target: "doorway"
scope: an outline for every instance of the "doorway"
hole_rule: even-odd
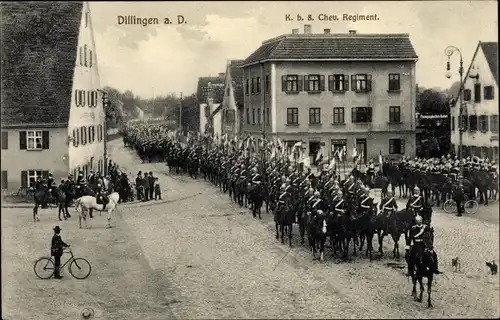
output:
[[[320,141],[309,141],[309,156],[311,161],[310,162],[311,164],[315,164],[316,157],[320,149],[321,144]]]
[[[358,163],[361,164],[366,164],[367,146],[366,139],[356,139],[356,148],[358,155]]]

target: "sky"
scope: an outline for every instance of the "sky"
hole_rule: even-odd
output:
[[[458,47],[463,54],[464,64],[467,68],[479,41],[497,41],[498,18],[496,1],[410,1],[385,2],[381,1],[303,2],[277,1],[261,2],[90,2],[91,11],[101,82],[105,86],[111,86],[123,91],[128,89],[144,98],[182,92],[187,95],[195,92],[198,78],[225,72],[227,59],[245,59],[266,40],[290,32],[294,28],[299,28],[302,34],[305,21],[286,21],[285,17],[288,13],[293,17],[298,14],[304,17],[310,14],[316,19],[311,22],[313,33],[322,33],[324,28],[330,28],[332,33],[346,33],[353,28],[359,33],[408,33],[419,59],[417,63],[417,84],[427,88],[447,88],[459,78],[447,79],[444,75],[446,63],[445,46],[452,45]],[[321,13],[340,16],[344,13],[353,14],[378,14],[379,21],[318,21],[317,16]],[[118,23],[118,16],[133,16],[145,18],[158,18],[161,25],[126,25]],[[452,67],[458,68],[459,56],[453,56],[451,62]],[[187,23],[177,24],[177,15],[183,15]],[[174,24],[162,24],[165,17],[173,19]]]

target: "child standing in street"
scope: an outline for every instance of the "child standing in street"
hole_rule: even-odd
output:
[[[155,200],[161,200],[161,189],[159,184],[159,180],[157,176],[155,179],[154,186],[154,196]]]

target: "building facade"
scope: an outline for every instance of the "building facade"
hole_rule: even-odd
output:
[[[73,169],[98,169],[98,163],[102,168],[104,160],[104,134],[102,100],[96,90],[99,86],[96,57],[93,40],[88,3],[75,2],[55,3],[2,3],[2,10],[7,18],[2,20],[2,29],[6,38],[15,37],[17,42],[24,41],[22,49],[6,48],[2,52],[3,69],[2,94],[2,141],[1,183],[3,191],[17,191],[21,187],[28,187],[33,184],[37,176],[47,177],[51,172],[55,179],[67,178],[68,173],[73,173]],[[28,24],[33,12],[48,13],[52,14],[60,20],[62,14],[65,24],[58,24],[56,29],[50,35],[44,35],[44,41],[34,41],[38,33],[34,32],[24,39],[20,38],[15,32]],[[50,18],[44,21],[50,23]]]
[[[498,42],[479,42],[471,63],[464,79],[463,102],[463,134],[462,138],[463,154],[465,157],[476,156],[483,158],[487,157],[498,161],[499,155],[499,147],[498,134],[499,130],[498,83]],[[451,142],[454,150],[458,153],[459,143],[459,107],[458,104],[452,108]]]
[[[223,100],[222,103],[222,133],[230,135],[238,135],[241,131],[244,115],[243,79],[241,66],[244,60],[230,60],[227,65]]]
[[[221,117],[218,113],[220,109],[219,107],[223,101],[225,81],[225,73],[220,73],[215,77],[201,77],[198,79],[197,94],[197,98],[200,110],[200,132],[202,133],[206,132],[211,133],[215,133],[215,131],[221,130]],[[216,118],[215,123],[214,122],[214,117]]]
[[[312,34],[310,26],[306,25],[302,35],[298,31],[263,42],[262,46],[247,58],[243,66],[244,88],[244,132],[256,135],[264,134],[278,137],[292,145],[298,141],[305,141],[306,151],[312,158],[321,146],[325,146],[331,155],[345,145],[349,155],[355,146],[365,163],[368,159],[376,159],[380,152],[388,158],[398,158],[404,155],[414,156],[415,150],[415,118],[416,96],[415,68],[417,57],[407,34],[363,35],[351,30],[349,34],[330,34],[327,28],[323,34]]]

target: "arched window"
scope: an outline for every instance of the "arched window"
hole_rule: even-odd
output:
[[[101,142],[103,138],[103,128],[101,124],[100,123],[97,127],[97,138],[98,142]]]
[[[95,91],[88,91],[88,104],[90,108],[95,107],[97,107],[97,92]]]
[[[87,143],[87,127],[84,126],[80,128],[81,136],[81,143],[82,145],[86,145]]]
[[[88,142],[89,144],[94,143],[95,139],[95,126],[89,126],[88,131]]]
[[[81,90],[81,96],[82,100],[81,104],[84,108],[87,104],[86,90],[85,92],[85,90]]]
[[[88,64],[88,53],[87,46],[85,43],[84,48],[84,66],[86,66],[87,68]]]
[[[74,130],[73,128],[73,145],[74,147],[78,147],[80,142],[79,135],[79,131],[76,127]]]

